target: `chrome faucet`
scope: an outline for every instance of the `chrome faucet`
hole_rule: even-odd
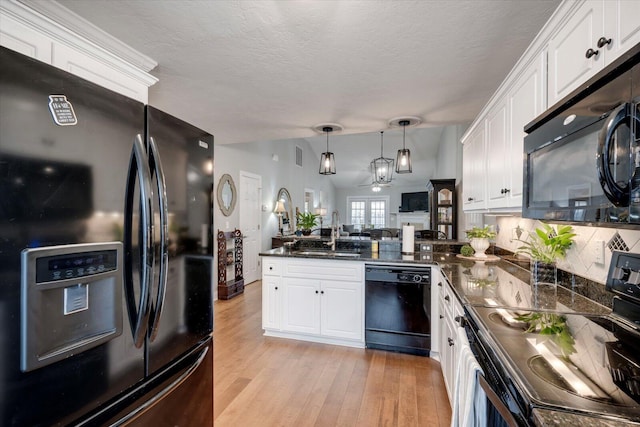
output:
[[[339,214],[337,210],[332,211],[331,222],[331,238],[330,242],[326,242],[325,244],[329,246],[330,246],[331,250],[335,252],[336,246],[336,241],[338,237],[339,219]]]

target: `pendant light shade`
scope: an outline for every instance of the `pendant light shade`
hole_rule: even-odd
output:
[[[403,148],[398,151],[396,161],[396,172],[400,174],[405,173],[411,173],[412,171],[410,150],[406,149],[405,142],[405,138],[406,126],[410,124],[410,120],[401,120],[397,123],[403,127]]]
[[[375,159],[371,162],[370,167],[372,175],[372,179],[374,183],[379,184],[386,184],[390,183],[392,179],[394,160],[390,158],[385,158],[383,155],[383,131],[381,131],[381,156]]]
[[[329,151],[329,133],[333,131],[333,127],[329,126],[322,127],[322,131],[326,133],[326,137],[327,145],[326,152],[322,153],[320,161],[319,174],[325,175],[329,175],[336,174],[336,170],[334,153]]]

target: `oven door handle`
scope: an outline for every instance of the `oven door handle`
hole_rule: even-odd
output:
[[[623,187],[618,184],[611,171],[610,165],[616,160],[611,158],[612,149],[615,142],[615,133],[619,126],[629,121],[630,113],[629,103],[624,103],[615,108],[606,121],[599,134],[597,156],[596,161],[599,180],[604,193],[609,200],[617,207],[625,207],[629,205],[630,190],[628,185]]]
[[[497,394],[491,387],[482,374],[478,373],[478,381],[481,387],[485,393],[489,401],[496,409],[509,427],[518,427],[518,423],[513,416],[504,403],[502,402]]]

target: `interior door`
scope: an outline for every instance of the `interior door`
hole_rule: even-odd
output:
[[[243,234],[243,249],[244,253],[243,266],[243,273],[245,284],[247,284],[260,279],[261,274],[259,253],[262,245],[261,228],[261,210],[260,208],[262,180],[261,176],[240,170],[240,188],[239,192],[240,196],[239,206],[240,212],[240,228]]]

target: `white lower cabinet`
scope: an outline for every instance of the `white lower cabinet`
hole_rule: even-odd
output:
[[[296,332],[320,335],[320,280],[301,278],[283,278],[284,287],[283,316],[282,331]]]
[[[269,257],[263,260],[263,327],[266,336],[274,336],[358,347],[364,347],[364,264],[360,262]]]
[[[363,288],[361,283],[342,281],[329,281],[325,282],[321,282],[320,315],[321,334],[324,336],[356,340],[362,341],[364,337],[363,310]]]
[[[281,328],[281,312],[282,300],[281,296],[283,292],[282,288],[281,279],[279,276],[275,276],[263,275],[262,282],[263,289],[262,296],[262,320],[263,328],[275,329],[277,330]]]
[[[439,307],[440,315],[439,319],[440,329],[439,345],[440,349],[440,361],[446,388],[451,404],[454,400],[455,380],[460,348],[457,342],[458,329],[460,326],[456,320],[456,317],[463,316],[464,312],[462,306],[455,295],[449,284],[445,282],[441,289],[441,297],[439,301]]]

